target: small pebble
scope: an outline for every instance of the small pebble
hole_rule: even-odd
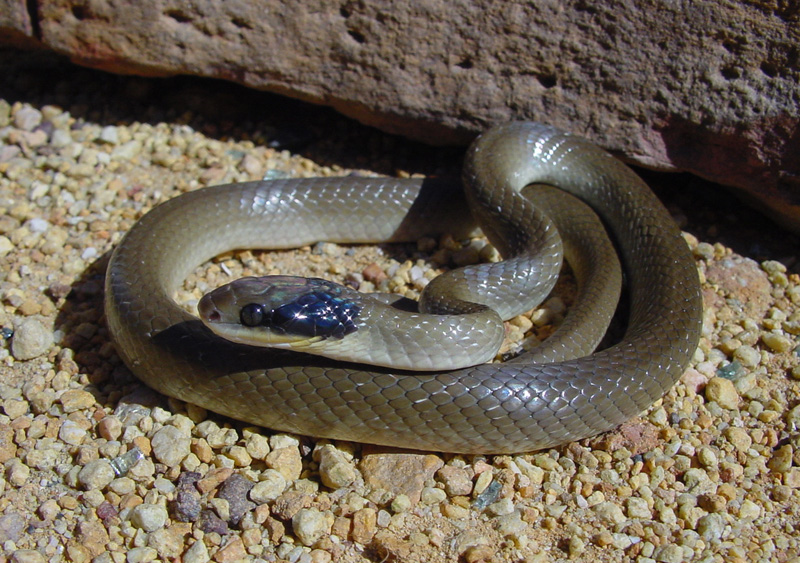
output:
[[[130,521],[133,526],[147,532],[151,532],[161,528],[165,525],[167,517],[167,511],[161,506],[150,504],[141,504],[133,508],[130,514]]]
[[[118,128],[110,125],[103,128],[100,133],[99,138],[103,142],[111,144],[119,144]]]
[[[754,368],[761,362],[761,353],[754,347],[747,345],[741,345],[733,353],[733,357],[745,368]]]
[[[719,377],[713,377],[707,384],[705,390],[705,396],[708,401],[712,401],[729,410],[738,409],[740,398],[738,393],[733,383],[727,379]]]
[[[60,395],[59,400],[65,413],[71,413],[77,411],[91,408],[95,403],[95,397],[90,393],[83,390],[68,390]]]
[[[15,359],[20,360],[29,360],[40,356],[44,354],[49,350],[53,343],[53,333],[49,330],[39,321],[35,319],[27,319],[18,326],[15,329],[11,347],[11,352]]]
[[[26,106],[19,109],[14,115],[13,123],[15,127],[24,131],[31,131],[42,122],[42,114],[38,109]]]
[[[62,424],[59,430],[59,439],[68,444],[75,446],[80,445],[84,440],[87,434],[87,429],[80,424],[71,420],[65,420]]]
[[[102,490],[115,478],[115,474],[109,461],[104,459],[98,459],[88,463],[82,468],[78,474],[78,482],[84,490]]]
[[[770,332],[762,334],[761,339],[771,351],[778,353],[785,353],[790,351],[795,345],[793,340],[784,335]]]
[[[722,516],[716,513],[712,513],[704,516],[699,519],[697,525],[697,531],[704,540],[708,542],[717,541],[721,538],[725,527],[725,524]]]
[[[325,445],[320,448],[318,455],[319,457],[319,465],[320,479],[325,486],[334,489],[345,487],[349,485],[355,481],[357,477],[357,470],[354,464],[343,454],[334,447],[330,445]]]
[[[170,467],[177,466],[190,452],[191,436],[183,432],[174,426],[168,426],[163,427],[156,432],[151,440],[152,453],[158,461]]]
[[[284,491],[287,485],[287,481],[281,472],[273,469],[268,469],[261,473],[261,480],[250,489],[249,494],[250,498],[255,502],[261,504],[273,501],[279,497]]]
[[[126,558],[127,563],[148,563],[155,560],[159,553],[153,547],[135,547],[127,551]]]
[[[333,514],[314,508],[302,508],[291,518],[292,528],[298,539],[306,546],[311,546],[324,535],[329,534],[334,521]]]
[[[602,521],[609,524],[619,524],[625,521],[626,519],[624,514],[619,506],[612,502],[606,501],[600,503],[593,507],[593,509],[598,518]]]
[[[747,452],[750,448],[752,444],[752,439],[747,432],[747,431],[741,428],[734,427],[730,427],[725,430],[723,434],[734,447],[737,450],[741,452]]]
[[[217,494],[217,498],[227,501],[228,505],[228,517],[224,519],[232,525],[238,525],[246,513],[255,508],[255,504],[248,499],[248,494],[255,484],[238,473],[234,473],[223,482],[219,488]]]
[[[12,555],[11,553],[10,562],[13,563],[45,563],[46,559],[42,554],[34,550],[16,550]]]
[[[197,540],[182,554],[182,559],[183,563],[206,563],[210,560],[208,550],[205,544],[202,540]]]

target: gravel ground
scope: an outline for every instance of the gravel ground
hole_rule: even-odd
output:
[[[683,561],[800,561],[797,533],[800,480],[800,287],[796,237],[780,231],[718,189],[686,176],[644,175],[658,190],[685,231],[702,277],[706,308],[704,333],[692,367],[662,401],[616,431],[594,439],[532,454],[488,457],[406,453],[355,444],[315,441],[248,426],[157,395],[137,382],[117,358],[103,322],[102,279],[109,252],[134,221],[156,203],[200,186],[261,178],[265,175],[458,174],[458,150],[433,150],[367,129],[327,111],[209,80],[115,77],[78,68],[48,55],[0,52],[4,81],[0,88],[0,319],[6,337],[0,352],[0,552],[0,561],[285,561],[623,561],[677,563]],[[444,238],[401,247],[350,248],[327,244],[279,253],[242,252],[219,258],[190,277],[180,297],[190,308],[203,291],[221,280],[253,272],[307,273],[415,295],[439,266],[492,258],[483,241],[454,241]],[[562,296],[550,300],[543,309],[509,323],[512,340],[521,340],[525,331],[544,337],[570,303],[569,282]]]

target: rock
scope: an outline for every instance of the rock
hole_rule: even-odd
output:
[[[76,528],[76,538],[80,545],[88,549],[91,555],[95,557],[106,551],[106,545],[109,541],[109,535],[101,521],[97,519],[79,522]]]
[[[412,505],[419,502],[426,479],[432,479],[434,474],[444,465],[440,457],[432,455],[385,453],[365,454],[359,465],[360,470],[364,478],[365,484],[372,489],[381,489],[389,492],[394,496],[403,494],[408,497]]]
[[[748,345],[741,345],[733,353],[733,358],[739,362],[744,367],[750,369],[755,368],[759,363],[761,359],[761,355],[759,351],[753,347]]]
[[[697,525],[696,530],[705,541],[708,542],[721,539],[725,526],[724,518],[719,514],[715,513],[711,513],[704,516],[699,519]]]
[[[749,318],[762,318],[773,303],[771,295],[771,286],[767,275],[754,260],[734,255],[723,259],[714,261],[707,267],[706,278],[710,284],[719,286],[718,292],[725,297],[735,297],[741,304],[743,315]]]
[[[228,534],[229,529],[227,523],[220,518],[212,510],[203,510],[201,513],[196,526],[205,533],[213,532],[222,535]]]
[[[654,560],[660,563],[681,563],[686,560],[683,550],[680,545],[674,544],[668,544],[657,547],[654,551],[653,556]]]
[[[437,471],[437,479],[444,484],[444,490],[450,496],[466,496],[471,494],[473,485],[471,477],[468,471],[463,468],[446,465]]]
[[[773,451],[772,456],[767,465],[771,470],[777,473],[787,473],[791,468],[794,451],[791,444],[787,444]]]
[[[178,466],[183,459],[190,453],[191,439],[190,434],[182,432],[180,429],[174,426],[164,426],[155,433],[151,441],[151,445],[153,454],[158,461],[170,467]]]
[[[652,514],[647,502],[644,498],[636,497],[629,497],[626,501],[626,508],[628,517],[632,519],[640,518],[645,519],[651,519]]]
[[[59,430],[59,439],[69,445],[80,445],[86,436],[87,432],[83,426],[72,420],[67,419],[62,424]]]
[[[0,22],[9,32],[0,42],[41,44],[85,65],[114,72],[156,76],[190,74],[220,78],[330,106],[369,125],[429,143],[464,143],[488,123],[545,116],[550,123],[584,134],[648,167],[688,171],[747,191],[773,213],[800,228],[800,207],[796,202],[800,160],[790,157],[798,152],[796,100],[800,91],[800,63],[792,54],[798,39],[792,7],[736,0],[725,5],[709,0],[694,3],[690,19],[679,4],[661,3],[621,10],[614,4],[514,3],[508,6],[480,0],[461,5],[456,19],[448,2],[431,2],[422,10],[411,4],[365,3],[341,6],[302,0],[287,14],[278,0],[256,4],[202,3],[165,12],[154,2],[137,3],[134,8],[122,0],[110,0],[100,8],[67,1],[43,3],[32,22],[23,2],[11,2],[12,9]]]
[[[115,475],[114,471],[110,463],[105,459],[92,460],[84,466],[78,474],[78,483],[86,490],[93,490],[97,489],[101,490],[107,486],[114,479]]]
[[[199,518],[201,509],[199,494],[195,491],[181,489],[176,491],[174,499],[169,501],[168,508],[173,519],[182,522],[193,522]]]
[[[377,522],[377,513],[374,508],[366,507],[356,511],[353,515],[353,520],[351,536],[352,540],[366,546],[375,534]]]
[[[323,536],[329,534],[334,520],[333,514],[327,511],[323,512],[315,508],[302,508],[291,518],[293,531],[302,544],[308,546],[312,545]]]
[[[511,514],[514,510],[514,506],[513,501],[509,498],[504,498],[488,506],[486,510],[491,514],[497,516],[501,516]]]
[[[289,447],[279,448],[272,451],[265,457],[265,462],[268,467],[280,471],[289,482],[299,478],[302,470],[302,458],[297,446]]]
[[[45,559],[43,555],[37,551],[33,550],[26,550],[17,550],[11,555],[10,560],[11,563],[45,563]]]
[[[13,123],[15,127],[24,131],[32,131],[42,122],[42,113],[37,109],[31,107],[25,106],[14,113]]]
[[[247,499],[248,493],[255,486],[253,482],[238,474],[233,474],[221,484],[216,497],[228,501],[229,515],[228,522],[234,525],[238,524],[246,512],[255,508],[255,504]]]
[[[168,512],[174,520],[181,522],[194,522],[199,518],[201,510],[200,501],[200,495],[195,487],[195,483],[200,479],[201,475],[195,472],[185,472],[180,475],[175,485],[176,489],[174,493],[174,498],[167,503]]]
[[[147,563],[154,560],[158,555],[156,549],[149,547],[135,547],[127,551],[126,558],[127,563]]]
[[[764,343],[774,352],[779,353],[785,353],[791,350],[794,346],[793,340],[782,334],[770,333],[764,333],[761,338]]]
[[[247,561],[247,553],[240,537],[233,536],[225,544],[214,556],[214,560],[219,563],[243,561]]]
[[[264,460],[270,451],[268,439],[264,436],[256,433],[253,433],[247,436],[245,446],[248,453],[253,459]]]
[[[312,499],[311,495],[298,491],[287,491],[276,500],[271,510],[275,516],[283,520],[290,520],[302,509],[310,506]]]
[[[705,390],[705,396],[708,401],[714,401],[722,407],[729,410],[738,409],[740,397],[733,383],[727,379],[719,377],[713,377],[707,384]]]
[[[261,504],[273,501],[279,497],[283,493],[287,486],[287,482],[283,475],[278,471],[273,469],[268,469],[261,473],[261,480],[250,489],[249,498],[257,503]]]
[[[132,509],[130,515],[130,521],[133,526],[147,532],[151,532],[163,528],[167,519],[167,511],[162,506],[144,503],[137,506]]]
[[[147,540],[147,546],[155,549],[162,560],[171,560],[180,556],[183,550],[184,538],[183,532],[178,525],[156,530],[149,534]]]
[[[0,464],[4,464],[15,456],[18,448],[14,442],[14,431],[10,425],[0,423]]]
[[[65,413],[71,413],[80,410],[91,408],[95,403],[95,397],[90,393],[83,390],[67,390],[59,396],[59,400]]]
[[[613,525],[627,521],[621,508],[621,507],[610,501],[604,501],[593,507],[595,513],[602,522]]]
[[[637,419],[633,419],[625,422],[616,429],[610,432],[602,434],[590,440],[594,448],[611,452],[624,448],[628,449],[632,455],[640,454],[651,450],[659,444],[661,439],[657,428],[651,423]]]
[[[106,143],[114,145],[118,144],[119,140],[117,127],[110,125],[104,127],[101,131],[99,136],[99,140]]]
[[[47,329],[41,322],[35,319],[25,319],[15,330],[13,338],[11,342],[11,352],[15,359],[20,360],[29,360],[42,355],[53,345],[53,335],[52,331]]]
[[[420,497],[421,503],[427,505],[436,505],[445,501],[447,497],[447,493],[442,489],[434,487],[423,487]]]
[[[97,429],[101,437],[107,440],[117,440],[122,432],[122,425],[119,419],[113,415],[109,415],[100,420],[97,425]]]
[[[341,452],[331,445],[327,444],[319,448],[319,467],[320,479],[325,486],[333,489],[337,489],[351,484],[357,477],[357,470],[353,463]]]
[[[0,517],[0,542],[4,543],[8,541],[16,542],[21,536],[26,524],[25,518],[20,513],[9,511],[1,516]]]
[[[14,245],[9,238],[3,235],[0,235],[0,257],[4,256],[14,249]],[[0,162],[3,160],[0,158]]]
[[[747,452],[750,448],[752,444],[752,439],[744,428],[730,427],[724,430],[723,434],[728,441],[733,445],[735,449],[741,452]]]
[[[209,554],[204,542],[201,540],[196,540],[184,553],[182,559],[184,563],[207,563],[209,560]]]

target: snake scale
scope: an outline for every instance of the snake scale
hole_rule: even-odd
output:
[[[633,171],[588,141],[541,124],[517,122],[488,129],[469,149],[464,171],[468,182],[489,176],[467,199],[490,215],[515,215],[517,203],[497,186],[505,182],[550,184],[572,193],[590,205],[608,227],[618,247],[629,290],[630,315],[625,337],[611,347],[582,357],[536,364],[526,353],[508,361],[443,372],[411,372],[388,368],[374,368],[288,351],[255,348],[222,340],[174,302],[173,291],[197,265],[228,250],[246,248],[291,248],[317,242],[362,243],[417,240],[420,236],[464,232],[468,214],[456,189],[435,180],[349,177],[279,180],[217,186],[189,192],[155,207],[135,224],[114,251],[106,275],[105,309],[108,326],[121,358],[139,379],[155,390],[233,418],[277,430],[318,437],[425,450],[467,453],[508,453],[530,451],[588,437],[609,430],[642,411],[668,391],[689,363],[699,340],[703,312],[698,276],[689,248],[663,205]],[[502,227],[480,225],[502,251]]]

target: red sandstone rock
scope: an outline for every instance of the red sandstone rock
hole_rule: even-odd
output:
[[[564,2],[491,1],[353,2],[259,0],[139,2],[124,0],[39,0],[37,14],[27,14],[25,0],[0,0],[0,43],[20,45],[25,38],[71,57],[77,63],[110,71],[154,76],[189,74],[216,77],[326,105],[383,130],[432,143],[463,143],[491,123],[523,118],[536,119],[579,133],[638,164],[659,169],[689,171],[717,182],[744,189],[773,215],[800,228],[800,54],[800,10],[792,3],[701,0],[693,3],[568,0]]]

